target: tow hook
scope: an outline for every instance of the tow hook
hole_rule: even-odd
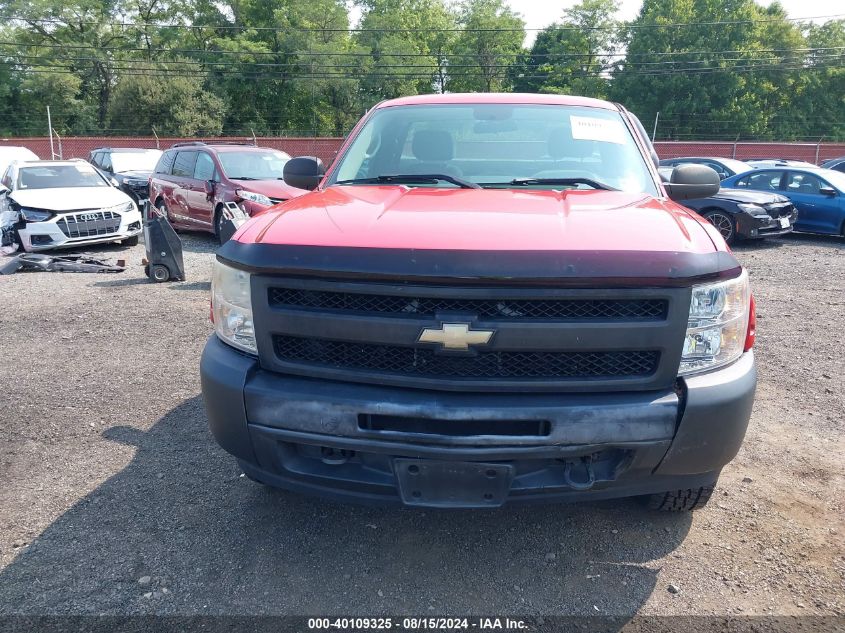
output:
[[[573,462],[568,460],[565,462],[564,475],[565,483],[575,490],[582,491],[588,490],[592,488],[595,482],[595,473],[593,469],[592,456],[581,457],[581,461],[587,474],[587,480],[582,482],[575,481],[572,477],[572,468]]]

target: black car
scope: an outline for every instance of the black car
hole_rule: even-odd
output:
[[[732,244],[739,238],[753,239],[783,235],[792,231],[797,215],[797,210],[789,199],[783,195],[747,190],[722,188],[718,193],[708,198],[683,201],[684,206],[694,210],[707,219],[718,229],[727,243]],[[659,171],[662,179],[667,182],[671,175],[671,168],[661,167]]]
[[[91,151],[88,158],[89,162],[117,182],[117,186],[135,200],[139,205],[149,198],[149,179],[162,153],[159,149],[131,148],[120,148],[102,147]]]
[[[661,159],[659,163],[660,167],[675,167],[682,164],[700,164],[714,169],[722,180],[738,173],[743,173],[749,170],[749,166],[744,162],[730,158],[710,157],[677,157],[679,158]]]
[[[845,172],[845,155],[840,157],[831,159],[826,161],[821,164],[821,167],[838,171]]]

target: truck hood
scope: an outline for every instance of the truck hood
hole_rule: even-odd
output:
[[[81,210],[97,209],[119,205],[132,201],[126,194],[115,188],[108,186],[104,187],[83,187],[16,190],[11,194],[11,198],[21,206],[30,208],[46,210],[56,212],[65,212]]]
[[[542,250],[628,250],[686,252],[713,252],[715,246],[699,222],[680,206],[662,202],[646,195],[606,191],[538,191],[411,188],[400,186],[335,186],[293,200],[263,215],[235,237],[241,241],[269,244],[386,248],[535,251]]]
[[[218,252],[218,259],[255,272],[346,277],[434,280],[470,280],[506,282],[516,279],[569,284],[615,283],[687,285],[691,280],[738,274],[739,266],[714,228],[684,207],[646,195],[607,191],[552,191],[444,189],[395,186],[334,186],[296,198],[250,220]]]

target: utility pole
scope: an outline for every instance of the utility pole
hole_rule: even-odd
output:
[[[658,111],[656,114],[654,124],[652,138],[652,143],[654,143],[656,135],[656,133],[659,117],[660,112]]]
[[[51,159],[55,158],[54,148],[53,141],[53,130],[51,120],[50,105],[46,106],[48,123],[48,130],[50,141]]]

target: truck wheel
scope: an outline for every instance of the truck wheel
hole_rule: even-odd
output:
[[[162,265],[154,265],[151,269],[151,277],[154,281],[159,282],[164,282],[168,281],[170,277],[170,273],[168,268]]]
[[[136,246],[139,244],[139,237],[140,236],[137,235],[127,238],[122,241],[123,245],[131,247]]]
[[[712,210],[703,212],[703,217],[707,219],[720,233],[729,246],[735,241],[736,233],[736,225],[735,221],[730,214],[720,210]]]
[[[653,494],[646,497],[648,508],[652,510],[675,512],[683,512],[692,511],[703,507],[707,504],[715,488],[715,482],[714,484],[697,488],[668,491],[664,493]]]

